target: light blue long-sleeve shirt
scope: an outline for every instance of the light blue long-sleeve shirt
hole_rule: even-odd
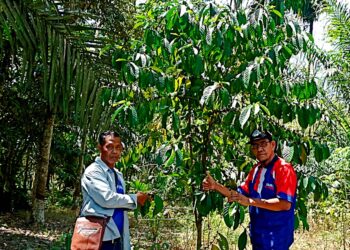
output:
[[[95,162],[88,166],[83,174],[81,182],[83,198],[83,204],[81,212],[81,216],[99,216],[112,217],[115,208],[125,208],[126,210],[135,209],[137,206],[137,201],[136,194],[120,194],[116,192],[116,181],[113,171],[116,171],[118,177],[121,181],[124,191],[125,189],[125,183],[122,175],[118,170],[109,168],[101,159],[100,157],[96,157]],[[121,236],[117,227],[113,219],[110,219],[106,227],[103,239],[103,241],[107,241],[115,239]],[[130,244],[130,240],[129,223],[127,215],[127,211],[124,211],[123,238],[123,249],[127,250],[131,249]]]

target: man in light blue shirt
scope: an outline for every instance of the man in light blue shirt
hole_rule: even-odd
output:
[[[129,223],[126,210],[135,209],[139,203],[142,207],[148,198],[147,194],[139,192],[135,194],[125,194],[125,183],[122,174],[115,168],[115,164],[120,158],[123,146],[120,136],[116,133],[112,131],[108,131],[99,134],[98,148],[100,152],[100,156],[95,158],[95,162],[87,167],[82,177],[81,183],[82,187],[83,201],[81,216],[97,216],[110,218],[107,224],[103,238],[102,250],[127,250],[131,249],[130,242]]]

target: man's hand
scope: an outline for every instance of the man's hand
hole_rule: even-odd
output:
[[[217,184],[213,177],[210,175],[208,171],[206,173],[207,175],[203,181],[202,183],[203,189],[204,191],[215,190]]]
[[[231,193],[227,200],[230,202],[237,202],[242,205],[247,206],[253,206],[262,208],[267,209],[273,211],[280,211],[289,210],[291,207],[291,203],[285,200],[280,199],[276,198],[266,199],[268,200],[256,198],[250,198],[243,195],[235,191],[231,191]]]
[[[145,202],[149,199],[149,196],[145,193],[141,192],[137,192],[136,196],[137,198],[137,203],[142,206],[146,203]]]
[[[228,197],[228,201],[231,202],[237,202],[242,205],[246,206],[250,205],[250,202],[248,197],[244,196],[244,195],[232,190],[230,196]]]

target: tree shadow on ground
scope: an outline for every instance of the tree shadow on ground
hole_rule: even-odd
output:
[[[57,249],[61,249],[60,247],[56,247],[58,241],[62,241],[62,236],[70,233],[74,226],[75,215],[69,211],[59,211],[51,212],[53,211],[47,213],[46,224],[39,226],[35,225],[29,222],[28,217],[28,212],[0,213],[0,250],[10,250],[23,249],[28,250],[33,249],[38,250]]]

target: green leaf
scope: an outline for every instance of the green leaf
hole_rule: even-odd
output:
[[[289,22],[287,25],[286,29],[287,33],[288,38],[289,37],[292,37],[295,33],[296,35],[296,32],[295,27],[293,22]]]
[[[298,109],[298,122],[301,127],[305,129],[308,127],[308,112],[306,108],[304,107],[300,107],[302,108]]]
[[[322,145],[320,145],[317,143],[314,148],[314,155],[317,162],[321,162],[323,159],[323,150],[321,146]]]
[[[153,243],[150,248],[150,250],[157,250],[161,249],[161,247],[160,243]]]
[[[298,84],[298,83],[294,85],[292,89],[292,91],[293,95],[294,95],[300,100],[304,99],[304,92],[300,90],[303,88],[301,88],[301,84]]]
[[[202,57],[200,55],[196,55],[195,58],[195,62],[193,66],[192,66],[194,69],[194,73],[196,77],[197,75],[197,77],[201,75],[204,71],[204,63]]]
[[[206,36],[206,40],[207,44],[211,45],[212,41],[212,39],[214,28],[212,27],[210,27],[207,32]]]
[[[226,126],[230,126],[232,124],[235,117],[235,113],[233,111],[229,111],[224,117],[223,120],[223,124]]]
[[[260,110],[260,106],[259,103],[255,103],[253,106],[253,114],[256,115],[257,115]]]
[[[142,22],[136,22],[133,28],[133,29],[137,29],[139,27],[144,25],[144,22],[140,21]]]
[[[307,159],[307,150],[305,142],[304,144],[303,142],[300,146],[301,150],[300,157],[299,157],[303,165],[304,164],[305,166]]]
[[[131,124],[134,128],[138,123],[138,115],[136,110],[135,107],[131,106],[130,108],[131,114]]]
[[[176,154],[174,149],[172,149],[171,154],[167,161],[165,163],[164,167],[165,169],[169,167],[170,165],[174,163],[175,157]]]
[[[140,59],[141,57],[141,61],[142,67],[145,67],[147,64],[147,57],[143,54],[141,54]]]
[[[300,220],[302,221],[303,225],[303,229],[308,231],[309,229],[309,224],[308,224],[306,216],[300,216]]]
[[[292,146],[288,146],[286,141],[285,143],[284,141],[282,148],[282,155],[284,159],[288,162],[291,162],[293,158],[294,152],[294,147]]]
[[[307,189],[308,185],[308,177],[304,176],[303,179],[303,185],[304,189]]]
[[[130,65],[130,71],[131,75],[135,77],[137,79],[139,76],[139,68],[135,63],[131,62],[129,63]]]
[[[317,93],[317,86],[315,81],[314,80],[312,81],[307,84],[307,88],[309,96],[309,98],[313,98],[316,97]]]
[[[230,104],[230,95],[228,91],[225,87],[221,87],[219,92],[221,100],[223,106],[226,107]]]
[[[147,199],[144,205],[140,207],[140,212],[143,217],[146,216],[149,211],[151,204],[152,203],[148,200]]]
[[[265,113],[266,114],[269,116],[271,115],[270,112],[270,110],[264,105],[260,103],[259,104],[260,107]]]
[[[234,230],[237,229],[240,223],[241,216],[240,213],[240,205],[237,203],[235,203],[235,206],[233,210],[234,214],[234,223],[233,228]]]
[[[159,73],[163,73],[163,71],[159,68],[155,66],[151,66],[150,68],[155,71]]]
[[[166,21],[166,26],[167,30],[171,30],[176,22],[177,16],[177,7],[175,6],[173,7],[167,12],[166,17],[167,23]]]
[[[240,217],[239,220],[239,224],[242,224],[244,222],[245,216],[245,211],[243,206],[239,206],[239,213]]]
[[[237,19],[239,23],[239,25],[243,25],[247,23],[247,18],[244,12],[245,11],[239,10],[241,11],[238,11],[237,15]]]
[[[213,244],[211,248],[211,250],[221,250],[218,245],[214,244]]]
[[[281,12],[277,11],[279,10],[273,9],[270,11],[275,14],[279,17],[282,18],[282,16]]]
[[[209,194],[207,195],[204,193],[203,193],[196,196],[196,206],[198,211],[200,215],[204,217],[208,215],[212,208],[211,196]]]
[[[157,195],[154,196],[154,200],[155,206],[153,212],[153,217],[154,217],[163,210],[164,206],[163,201],[161,197]]]
[[[313,191],[314,195],[314,200],[315,202],[319,201],[322,197],[322,193],[321,186],[316,180],[314,184],[315,184],[314,193]]]
[[[220,239],[218,239],[218,242],[221,250],[229,250],[229,244],[227,238],[225,236],[218,232],[218,233],[220,237]]]
[[[298,211],[301,219],[303,216],[306,220],[307,213],[307,209],[304,201],[300,199],[298,201]]]
[[[123,58],[119,58],[115,60],[115,62],[119,62],[128,61],[128,60]]]
[[[153,45],[154,41],[154,35],[152,31],[147,29],[145,31],[144,38],[146,45],[151,46]]]
[[[283,54],[287,60],[288,59],[293,55],[292,49],[287,46],[283,46]]]
[[[111,121],[113,124],[117,116],[124,108],[124,104],[120,106],[113,114],[111,118]]]
[[[247,233],[245,228],[244,230],[240,235],[238,239],[238,244],[239,250],[244,250],[246,248],[247,240]]]
[[[298,214],[296,214],[294,220],[294,228],[295,230],[299,228],[299,222],[300,220]]]
[[[292,161],[296,162],[297,164],[301,164],[301,158],[300,160],[301,152],[301,146],[299,144],[295,144],[294,147],[294,153]]]
[[[322,147],[322,156],[323,160],[324,160],[328,159],[330,155],[330,151],[328,146],[325,144],[323,144]]]
[[[250,116],[252,105],[249,105],[245,107],[242,111],[240,115],[239,120],[240,123],[242,128],[243,128],[245,124],[248,120]]]
[[[223,213],[224,221],[227,227],[230,228],[233,226],[233,217],[232,217],[230,212],[232,209],[231,207],[235,204],[231,203],[226,203],[224,207]]]
[[[212,94],[214,90],[218,88],[218,84],[214,83],[216,84],[209,86],[204,89],[203,94],[200,100],[200,105],[203,106],[207,101]]]
[[[321,185],[321,187],[323,199],[327,199],[328,197],[329,191],[328,193],[328,188],[326,184],[322,182]]]
[[[176,112],[173,112],[172,115],[173,124],[172,122],[173,126],[173,128],[175,132],[178,132],[180,127],[180,120]]]
[[[252,71],[251,67],[249,67],[251,66],[247,67],[245,71],[243,73],[243,82],[245,87],[248,87],[249,85],[250,80]]]
[[[308,124],[311,126],[316,122],[317,118],[317,110],[316,110],[312,108],[311,108],[307,111],[309,111],[308,114]]]
[[[181,166],[183,161],[183,155],[181,149],[177,148],[176,153],[176,164],[177,166]]]

